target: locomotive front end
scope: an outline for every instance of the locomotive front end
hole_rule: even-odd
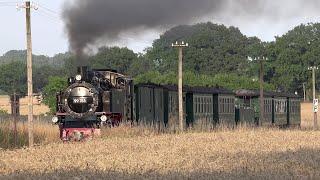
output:
[[[74,139],[77,140],[81,140],[93,135],[100,135],[100,126],[105,125],[110,127],[119,125],[123,118],[127,120],[132,120],[132,115],[131,106],[132,108],[131,82],[123,75],[111,70],[88,70],[87,67],[80,67],[76,76],[68,79],[69,85],[65,90],[58,93],[56,103],[57,111],[56,115],[52,120],[52,122],[59,125],[60,129],[60,135],[62,140],[67,141]]]
[[[64,94],[64,108],[65,112],[66,112],[73,117],[81,120],[81,119],[94,115],[98,107],[99,103],[99,95],[97,91],[91,84],[78,82],[73,84],[68,88],[67,89]]]
[[[59,124],[60,130],[60,138],[65,141],[74,140],[78,141],[86,139],[91,136],[100,134],[100,129],[101,115],[99,118],[95,113],[99,105],[99,93],[96,87],[91,84],[88,75],[87,67],[79,67],[78,70],[78,75],[75,76],[75,78],[69,78],[69,87],[64,91],[59,93],[57,97],[57,114],[52,120],[53,123]]]

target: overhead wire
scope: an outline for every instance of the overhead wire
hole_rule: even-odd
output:
[[[16,5],[8,5],[2,4],[4,5],[0,4],[0,7],[16,7]]]
[[[45,5],[41,3],[37,3],[39,2],[33,4],[37,7],[37,11],[36,12],[40,13],[38,14],[46,18],[52,22],[58,23],[61,24],[62,20],[59,13],[57,11],[53,10],[50,8],[49,8]]]
[[[15,1],[17,2],[2,1],[0,1],[0,6],[15,6],[20,2]]]
[[[16,3],[12,3],[4,2],[0,2],[0,6],[5,5],[12,6],[16,6],[18,4]]]
[[[37,3],[38,6],[49,13],[53,14],[57,16],[60,16],[61,13],[48,7],[48,6],[42,3]]]
[[[50,8],[49,8],[45,5],[41,3],[38,3],[36,4],[44,10],[56,15],[60,15],[62,13],[56,12],[58,11],[53,10]]]
[[[39,9],[38,9],[37,13],[42,16],[46,18],[52,22],[54,22],[60,24],[62,23],[62,20],[59,18],[55,16],[53,16],[47,13],[46,12]]]
[[[0,5],[2,3],[11,4],[15,4],[20,2],[17,1],[0,1]]]

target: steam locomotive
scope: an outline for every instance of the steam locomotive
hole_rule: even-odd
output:
[[[69,87],[57,94],[56,115],[52,120],[54,123],[59,125],[61,140],[66,141],[75,140],[80,141],[95,136],[99,136],[102,125],[111,126],[117,126],[121,121],[125,121],[153,127],[160,130],[171,129],[175,130],[178,125],[178,90],[177,86],[171,85],[157,85],[153,83],[133,85],[133,81],[128,77],[113,70],[103,69],[98,69],[90,70],[86,67],[79,67],[77,75],[68,79]],[[185,86],[183,89],[183,105],[185,113],[185,125],[189,128],[200,126],[202,128],[210,127],[221,124],[233,127],[239,124],[257,124],[257,120],[260,116],[261,111],[257,105],[260,98],[260,93],[252,90],[239,90],[234,92],[229,90],[218,87],[191,87]],[[299,126],[301,122],[300,109],[300,97],[294,94],[274,92],[264,92],[264,117],[260,123],[264,126],[278,126],[282,127],[291,126]]]
[[[86,138],[100,135],[100,129],[102,124],[113,126],[118,125],[123,120],[132,121],[133,117],[132,109],[133,87],[132,80],[128,77],[113,70],[105,69],[97,69],[89,70],[88,67],[80,67],[79,66],[77,76],[68,78],[68,83],[69,87],[64,91],[58,92],[56,98],[56,116],[52,118],[53,123],[58,124],[60,131],[60,137],[63,141],[78,140],[86,139]]]

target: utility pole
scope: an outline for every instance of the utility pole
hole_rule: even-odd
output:
[[[313,103],[314,119],[314,129],[317,130],[318,128],[317,116],[318,108],[318,99],[316,99],[316,76],[315,71],[319,69],[318,68],[317,66],[312,66],[307,69],[312,71],[312,75],[313,89]]]
[[[264,85],[263,87],[264,81],[264,67],[263,62],[264,60],[268,60],[268,58],[264,57],[259,57],[254,59],[257,61],[259,61],[260,65],[260,74],[259,72],[260,80],[260,103],[259,101],[260,107],[260,115],[258,123],[258,126],[261,126],[263,121],[264,121],[264,112],[265,114],[264,109]]]
[[[28,96],[28,123],[29,143],[29,147],[32,147],[34,143],[33,126],[33,88],[32,69],[32,47],[31,28],[31,8],[37,9],[38,8],[32,5],[31,5],[30,1],[26,1],[24,5],[17,5],[17,9],[24,8],[26,9],[26,39],[27,49],[27,76]]]
[[[29,146],[32,147],[34,143],[33,126],[33,88],[32,69],[32,48],[31,29],[31,6],[30,1],[26,1],[25,7],[26,9],[26,22],[27,42],[27,67],[28,95],[28,119],[29,139]]]
[[[263,119],[264,121],[264,89],[263,85],[264,81],[263,77],[264,75],[263,70],[264,72],[263,64],[263,60],[260,59],[260,111],[259,126],[263,125],[262,124]]]
[[[186,43],[183,41],[180,43],[176,42],[175,45],[173,42],[172,47],[175,47],[179,49],[179,57],[178,74],[178,88],[179,106],[179,122],[180,130],[183,131],[184,131],[185,125],[183,114],[184,114],[183,111],[183,48],[188,47],[188,43]]]

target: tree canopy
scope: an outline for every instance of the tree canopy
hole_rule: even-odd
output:
[[[307,68],[311,66],[320,64],[320,24],[311,24],[305,25],[301,24],[303,25],[298,26],[281,37],[277,37],[275,42],[270,43],[268,50],[268,55],[270,58],[270,63],[274,71],[270,78],[272,83],[280,90],[285,91],[293,91],[297,90],[301,92],[303,87],[303,83],[307,83],[310,88],[311,84],[311,73]],[[317,81],[319,85],[320,80],[317,80]]]
[[[26,84],[27,80],[26,71],[26,66],[24,63],[20,62],[11,62],[7,64],[5,64],[0,66],[0,89],[6,93],[9,94],[17,93],[25,96],[27,88]]]
[[[50,107],[51,112],[55,112],[56,104],[56,93],[60,91],[63,91],[67,86],[67,82],[66,78],[62,77],[49,77],[48,83],[44,88],[44,92],[43,90],[44,96],[44,103]]]
[[[311,89],[311,72],[307,70],[310,65],[320,65],[320,24],[301,24],[280,37],[276,37],[274,42],[262,42],[258,37],[248,37],[242,34],[238,28],[215,24],[209,22],[192,25],[185,25],[174,27],[163,34],[153,42],[152,47],[147,48],[144,54],[138,54],[127,48],[113,47],[100,47],[97,53],[88,57],[89,66],[96,68],[114,69],[120,72],[131,76],[135,79],[135,83],[152,82],[160,84],[176,84],[178,53],[177,49],[171,47],[171,43],[178,41],[184,41],[189,43],[190,47],[184,49],[184,83],[188,85],[201,86],[219,86],[231,89],[258,89],[259,69],[259,63],[253,59],[264,56],[268,58],[264,65],[264,77],[267,89],[292,92],[297,91],[302,95],[302,84],[306,83],[308,89]],[[34,91],[41,92],[50,81],[50,77],[62,78],[61,81],[67,77],[75,75],[78,64],[76,57],[69,53],[65,53],[51,57],[34,55]],[[26,70],[25,63],[26,55],[25,51],[10,51],[0,57],[0,89],[8,93],[17,92],[26,93]],[[320,78],[316,83],[320,83]]]
[[[148,50],[146,55],[148,59],[150,59],[154,61],[156,69],[161,72],[176,71],[177,63],[177,50],[171,47],[171,43],[178,41],[184,41],[189,43],[189,47],[185,48],[184,57],[184,69],[198,73],[212,75],[231,72],[241,75],[245,75],[250,70],[248,66],[248,56],[253,54],[253,46],[257,46],[262,42],[257,38],[249,38],[243,35],[240,30],[234,27],[227,27],[223,25],[219,25],[210,23],[202,23],[191,26],[178,26],[166,32],[158,39],[153,42],[153,47]]]

